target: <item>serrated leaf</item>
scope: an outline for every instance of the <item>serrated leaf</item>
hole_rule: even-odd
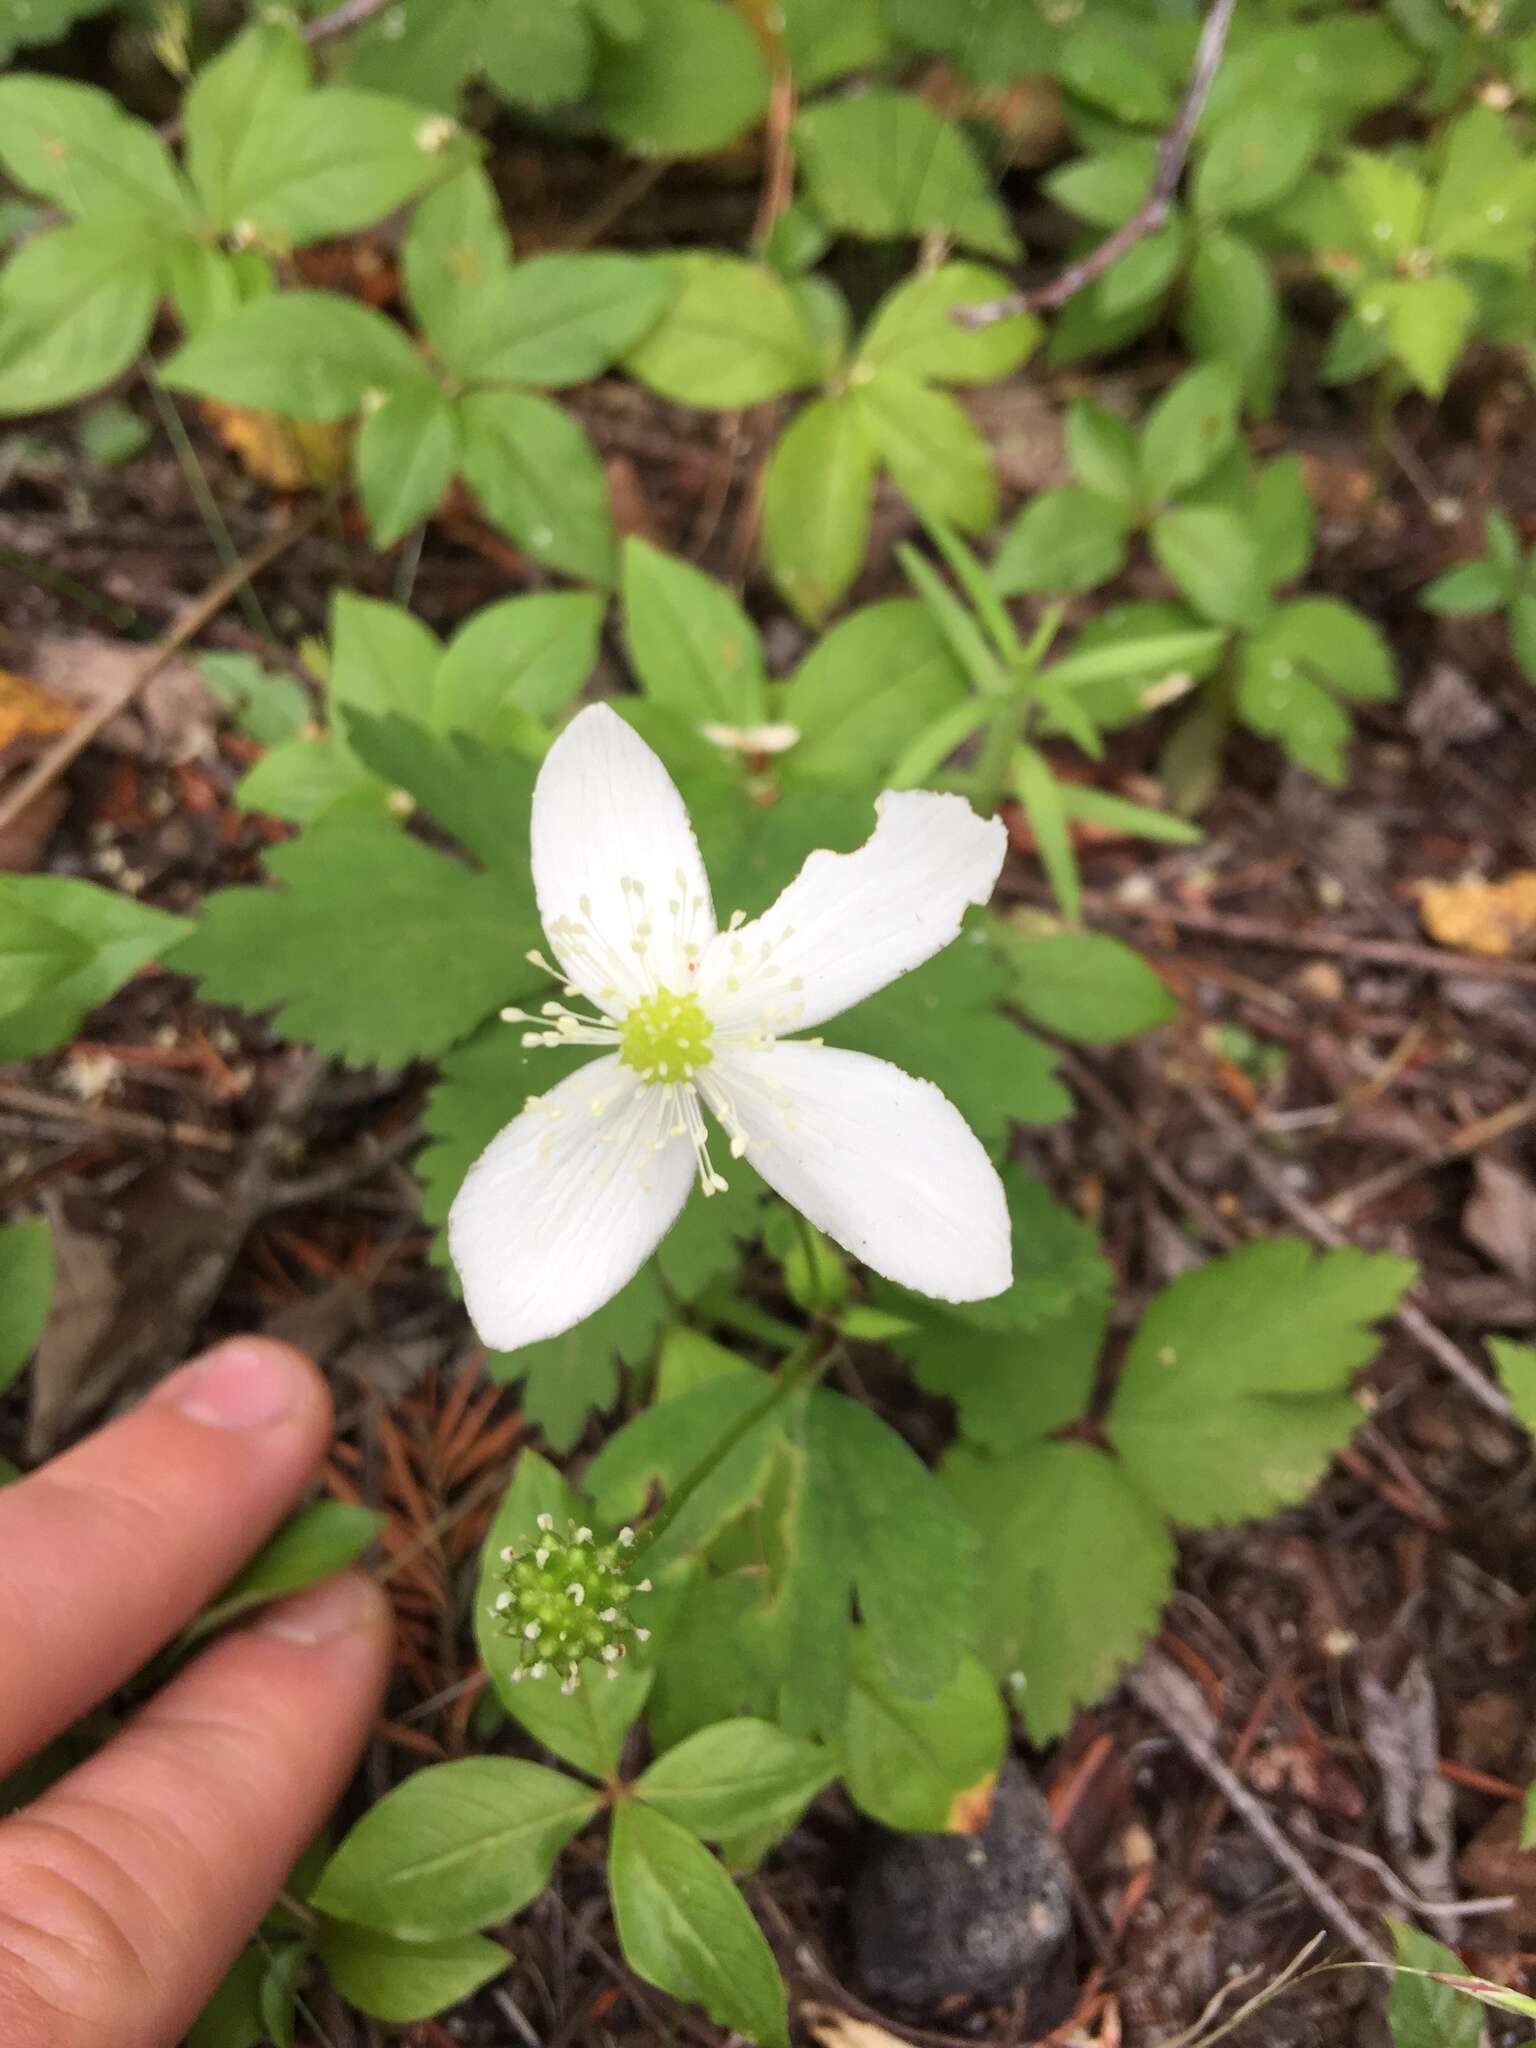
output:
[[[849,1795],[860,1811],[889,1828],[917,1832],[972,1831],[976,1804],[985,1802],[1008,1745],[1007,1717],[994,1680],[976,1657],[966,1651],[953,1677],[929,1699],[917,1702],[894,1691],[861,1639],[856,1648],[852,1681],[842,1736],[845,1781]]]
[[[44,1218],[31,1218],[0,1226],[0,1392],[14,1381],[31,1355],[46,1323],[54,1288],[54,1266],[50,1225]]]
[[[643,1980],[702,2007],[712,2019],[765,2048],[788,2048],[785,1996],[773,1955],[734,1884],[693,1833],[632,1797],[622,1802],[614,1816],[609,1874],[616,1926],[625,1960]]]
[[[913,733],[969,701],[963,671],[926,606],[916,599],[891,599],[863,607],[835,624],[815,641],[786,683],[779,703],[784,718],[799,729],[801,738],[784,762],[787,775],[837,782],[883,776],[905,749]]]
[[[624,543],[622,577],[624,634],[633,667],[646,694],[695,726],[710,722],[741,727],[760,725],[764,718],[764,676],[761,647],[755,628],[735,596],[712,576],[634,536]]]
[[[582,428],[559,405],[526,391],[471,391],[459,401],[464,476],[489,519],[540,562],[604,585],[613,579],[615,542],[603,470]]]
[[[805,388],[819,379],[820,365],[817,341],[787,283],[767,265],[715,253],[689,253],[652,259],[674,279],[676,297],[657,323],[624,361],[629,373],[660,395],[694,407],[739,408]]]
[[[916,94],[877,88],[846,98],[825,99],[800,113],[792,131],[809,197],[822,216],[837,229],[876,239],[946,230],[960,243],[1006,258],[1018,255],[1017,238],[964,131]]]
[[[533,765],[515,754],[488,746],[463,732],[430,733],[415,719],[397,716],[380,717],[355,709],[349,715],[349,734],[359,758],[387,784],[405,791],[488,872],[502,880],[507,923],[503,975],[527,984],[528,964],[512,950],[513,942],[534,932],[537,927],[526,838],[534,779]]]
[[[894,370],[911,377],[949,383],[994,382],[1017,369],[1039,343],[1041,328],[1032,314],[1024,313],[972,328],[955,319],[956,309],[996,299],[1009,290],[1009,280],[987,266],[953,260],[933,270],[915,272],[882,297],[867,322],[858,345],[857,363],[878,370]]]
[[[1264,1239],[1209,1261],[1171,1283],[1149,1305],[1126,1356],[1112,1403],[1108,1435],[1138,1485],[1172,1518],[1192,1526],[1207,1526],[1271,1512],[1305,1497],[1359,1421],[1360,1410],[1348,1392],[1351,1379],[1379,1348],[1371,1323],[1391,1312],[1414,1275],[1412,1261],[1344,1249],[1317,1254],[1301,1239]]]
[[[935,1306],[913,1303],[905,1309],[910,1331],[893,1341],[911,1361],[915,1378],[926,1390],[955,1404],[960,1434],[970,1443],[998,1456],[1023,1450],[1085,1416],[1090,1404],[1111,1307],[1111,1276],[1105,1267],[1100,1290],[1041,1317],[1027,1330],[1002,1332],[978,1328]]]
[[[598,1809],[597,1795],[563,1774],[526,1761],[483,1756],[431,1766],[412,1774],[366,1811],[327,1863],[308,1902],[317,1911],[407,1940],[431,1941],[465,1935],[516,1913],[545,1887],[559,1851]]]
[[[983,1578],[978,1641],[992,1670],[1003,1679],[1034,1743],[1042,1746],[1066,1730],[1075,1706],[1096,1700],[1138,1655],[1173,1587],[1174,1546],[1165,1521],[1110,1458],[1084,1444],[1052,1442],[998,1461],[961,1449],[946,1458],[943,1477],[982,1538]]]
[[[1011,1220],[1014,1279],[1008,1290],[992,1299],[956,1305],[949,1311],[971,1326],[994,1331],[1033,1331],[1043,1327],[1078,1303],[1096,1301],[1113,1282],[1093,1231],[1071,1210],[1056,1200],[1042,1182],[1016,1161],[1001,1170]]]
[[[85,953],[81,963],[64,977],[0,1019],[0,1065],[22,1060],[66,1042],[76,1033],[86,1014],[114,994],[142,965],[174,948],[191,929],[189,922],[91,882],[58,876],[0,874],[0,902],[73,934]]]
[[[525,942],[504,880],[477,873],[383,823],[326,820],[268,854],[268,868],[284,888],[240,887],[219,890],[207,899],[198,928],[176,951],[176,968],[197,976],[211,999],[274,1012],[283,1031],[360,1064],[394,1064],[443,1052],[504,1002]]]
[[[356,414],[370,393],[420,381],[421,363],[403,332],[371,307],[333,293],[292,290],[255,300],[189,340],[164,364],[161,373],[166,384],[229,404],[279,412],[295,419],[334,420]]]
[[[876,466],[865,419],[859,407],[846,396],[815,400],[805,406],[776,444],[767,470],[762,507],[763,552],[776,585],[801,617],[818,625],[852,582],[862,564],[868,534]]]
[[[512,1959],[503,1945],[475,1933],[428,1942],[406,1942],[376,1930],[326,1920],[319,1932],[318,1952],[338,1993],[359,2011],[388,2023],[403,2024],[430,2017],[465,1999],[508,1968]]]
[[[826,1748],[791,1735],[764,1719],[747,1717],[724,1720],[689,1736],[648,1767],[632,1784],[631,1795],[707,1840],[718,1841],[751,1830],[790,1823],[837,1773],[836,1761]]]

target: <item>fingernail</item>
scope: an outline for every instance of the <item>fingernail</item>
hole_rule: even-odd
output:
[[[304,1394],[306,1374],[298,1356],[285,1346],[254,1339],[236,1339],[222,1345],[170,1376],[152,1398],[174,1406],[197,1421],[229,1430],[268,1426],[288,1416]]]
[[[274,1607],[256,1624],[260,1630],[290,1643],[314,1645],[339,1637],[359,1625],[371,1611],[373,1604],[371,1582],[359,1573],[347,1571]]]

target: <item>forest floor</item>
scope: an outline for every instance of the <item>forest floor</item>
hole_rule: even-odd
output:
[[[1139,944],[1182,1001],[1179,1021],[1121,1051],[1065,1055],[1078,1113],[1018,1149],[1105,1238],[1125,1323],[1190,1257],[1191,1232],[1213,1249],[1275,1229],[1409,1253],[1422,1264],[1419,1310],[1390,1327],[1358,1438],[1304,1509],[1186,1542],[1161,1650],[1194,1686],[1214,1748],[1315,1876],[1307,1897],[1199,1760],[1199,1729],[1129,1687],[1085,1714],[1036,1770],[1072,1859],[1079,1912],[1075,2017],[1054,2040],[1170,2042],[1229,1987],[1222,2017],[1278,1973],[1332,1913],[1412,1912],[1408,1869],[1435,1896],[1515,1899],[1440,1923],[1485,1974],[1513,1983],[1536,1949],[1536,1876],[1514,1852],[1523,1787],[1536,1773],[1536,1477],[1527,1440],[1478,1398],[1480,1337],[1536,1331],[1536,957],[1481,957],[1435,944],[1420,918],[1424,885],[1536,868],[1536,696],[1512,668],[1493,623],[1432,620],[1413,594],[1448,561],[1477,549],[1483,507],[1496,502],[1536,534],[1536,398],[1495,360],[1473,361],[1440,410],[1410,404],[1380,449],[1351,398],[1290,391],[1257,443],[1301,452],[1320,521],[1316,584],[1364,608],[1393,638],[1405,686],[1399,705],[1365,707],[1348,788],[1331,793],[1253,741],[1234,747],[1199,849],[1160,853],[1113,839],[1083,846],[1090,923]],[[365,1779],[374,1795],[410,1766],[465,1750],[478,1687],[462,1600],[475,1549],[524,1428],[513,1392],[483,1385],[463,1319],[428,1260],[409,1164],[423,1075],[342,1072],[199,1000],[188,981],[152,971],[93,1016],[80,1042],[0,1078],[0,1207],[45,1207],[60,1244],[60,1305],[29,1394],[0,1408],[0,1450],[35,1458],[82,1430],[210,1334],[256,1325],[306,1346],[332,1375],[342,1422],[327,1485],[389,1511],[384,1552],[401,1619],[399,1669]],[[66,415],[0,437],[0,666],[90,702],[113,690],[141,646],[274,530],[283,500],[190,408],[194,460],[223,526],[212,531],[142,389],[128,394],[154,438],[116,467],[87,458]],[[254,878],[261,847],[285,829],[238,811],[229,793],[252,754],[183,663],[162,675],[0,839],[0,868],[82,875],[185,911],[216,885]],[[618,1960],[600,1880],[601,1843],[588,1839],[520,1921],[512,1974],[453,2018],[412,2030],[413,2047],[719,2040],[707,2021],[659,2003]],[[323,627],[334,587],[407,601],[437,628],[529,584],[527,565],[463,503],[432,525],[422,546],[374,556],[350,514],[326,513],[217,616],[201,643],[277,657]],[[764,420],[685,415],[616,380],[577,394],[625,527],[737,578],[750,560]],[[862,1823],[830,1794],[748,1888],[801,2005],[880,2020],[899,2041],[1015,2043],[1037,2038],[1034,2022],[964,2001],[915,2022],[872,2012],[850,1977],[842,1905]],[[1063,397],[1171,376],[1152,344],[1109,374],[1028,369],[976,402],[1013,500],[1062,476],[1057,418]],[[1238,2048],[1385,2048],[1379,1978],[1349,1970],[1297,1987],[1227,2037]],[[367,239],[305,260],[370,297],[388,295],[389,247]],[[886,500],[858,599],[896,591],[905,513]],[[1117,739],[1105,774],[1124,790],[1152,771],[1159,732],[1149,725]],[[777,668],[795,658],[802,630],[748,585]],[[1046,900],[1022,833],[1003,886],[1020,903]],[[621,225],[641,245],[660,238],[642,192]],[[333,2048],[368,2038],[340,2010],[320,2012]],[[704,188],[693,203],[729,216],[737,196]],[[611,642],[596,687],[622,681]]]

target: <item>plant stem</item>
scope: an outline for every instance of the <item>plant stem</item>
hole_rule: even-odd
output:
[[[639,1533],[634,1554],[637,1558],[654,1547],[690,1500],[719,1469],[731,1452],[792,1394],[818,1376],[830,1360],[836,1342],[834,1333],[813,1331],[781,1367],[773,1389],[732,1423],[672,1492],[652,1521]]]
[[[1015,692],[1000,700],[992,714],[977,755],[973,778],[977,803],[985,810],[996,809],[1008,787],[1008,763],[1020,737],[1028,706],[1022,687],[1018,687]]]

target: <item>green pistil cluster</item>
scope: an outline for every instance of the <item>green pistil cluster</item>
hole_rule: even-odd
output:
[[[545,1514],[538,1517],[539,1540],[532,1547],[507,1547],[500,1552],[504,1587],[492,1603],[491,1614],[516,1644],[518,1663],[510,1674],[513,1681],[559,1672],[564,1692],[575,1691],[583,1662],[599,1663],[612,1678],[630,1643],[646,1641],[650,1631],[636,1626],[629,1612],[633,1596],[651,1591],[650,1579],[633,1582],[627,1572],[635,1532],[625,1527],[612,1542],[596,1543],[592,1529],[568,1523],[564,1541],[555,1537],[553,1517]]]
[[[712,1025],[697,997],[690,989],[679,993],[663,988],[635,1004],[621,1024],[619,1058],[651,1083],[675,1083],[688,1080],[711,1059]]]

